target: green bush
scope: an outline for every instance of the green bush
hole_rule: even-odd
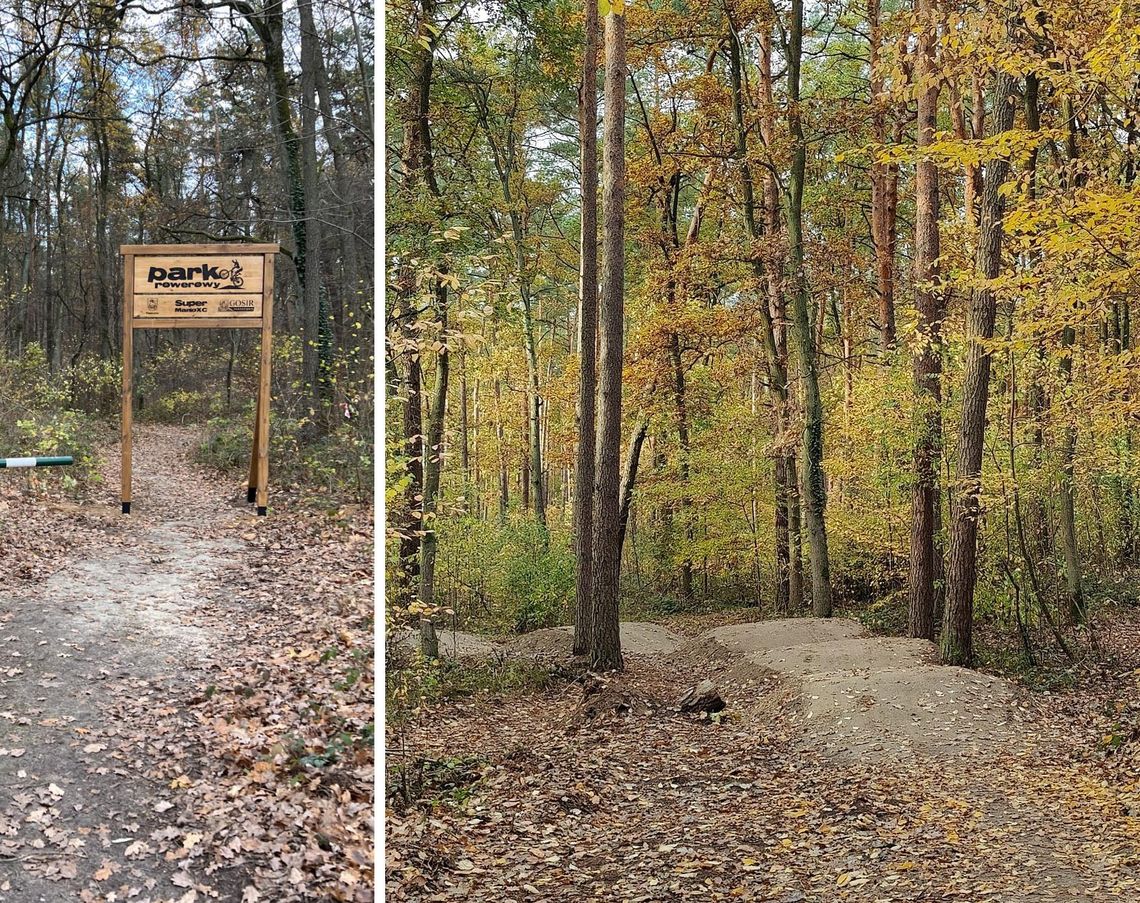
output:
[[[522,632],[557,625],[565,619],[574,596],[575,584],[574,561],[566,536],[551,533],[545,543],[542,529],[531,520],[516,520],[504,526],[464,516],[439,518],[436,522],[439,538],[439,555],[437,563],[437,598],[453,602],[458,621],[467,627],[476,627],[498,632]]]
[[[542,527],[529,521],[511,530],[499,557],[501,569],[495,584],[499,592],[508,602],[513,632],[520,633],[556,625],[564,617],[574,593],[575,577],[573,558],[565,547],[548,544],[544,548]]]
[[[96,444],[102,434],[97,419],[71,404],[70,373],[52,374],[45,354],[38,344],[30,343],[17,358],[0,358],[0,384],[6,385],[7,391],[0,403],[0,456],[32,456],[71,455],[75,459],[73,468],[44,470],[36,479],[58,480],[65,488],[72,489],[82,480],[98,480]]]
[[[330,433],[309,438],[306,431],[307,421],[295,419],[272,410],[270,416],[270,460],[274,478],[301,485],[333,499],[350,498],[360,503],[371,498],[373,486],[373,461],[370,422],[363,424],[359,416]],[[251,401],[246,410],[236,415],[210,418],[207,425],[206,437],[199,447],[196,458],[199,462],[239,476],[249,466],[252,443],[254,406]]]
[[[252,448],[252,410],[248,417],[240,420],[226,417],[216,417],[208,421],[205,440],[199,445],[196,457],[198,461],[223,471],[237,471],[249,465]]]
[[[139,418],[164,423],[184,423],[198,420],[202,413],[211,410],[211,394],[207,392],[178,389],[160,395],[154,403],[143,406],[139,412]]]
[[[121,406],[122,365],[119,360],[104,360],[91,355],[83,355],[65,370],[64,376],[70,405],[91,414],[106,417],[117,416]]]

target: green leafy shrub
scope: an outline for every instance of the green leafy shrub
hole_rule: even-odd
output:
[[[114,416],[120,411],[121,402],[122,366],[119,360],[104,360],[91,355],[82,355],[63,373],[71,406],[97,416],[108,417]]]
[[[211,407],[211,394],[205,391],[192,391],[184,389],[179,389],[160,395],[153,404],[146,405],[139,412],[139,418],[164,423],[183,423],[196,420],[204,412],[208,412]]]
[[[437,598],[451,600],[458,621],[467,629],[480,628],[498,632],[522,632],[556,625],[565,621],[575,590],[574,560],[567,537],[557,534],[544,535],[543,530],[531,520],[515,520],[503,526],[464,516],[436,520],[440,551],[437,563]]]
[[[314,402],[301,380],[302,346],[297,336],[282,336],[273,349],[272,400],[270,415],[270,463],[274,481],[291,483],[331,500],[348,498],[361,503],[371,499],[374,482],[372,379],[354,379],[341,373],[331,399],[321,403],[321,412],[314,410]],[[238,476],[249,466],[255,405],[252,389],[245,397],[249,399],[235,408],[213,403],[204,440],[198,450],[197,461]],[[174,411],[201,406],[202,399],[176,398]]]
[[[54,481],[66,489],[74,489],[81,481],[98,480],[96,444],[107,432],[90,413],[75,408],[71,402],[71,371],[52,374],[45,352],[37,343],[31,343],[16,357],[0,358],[0,383],[8,388],[0,403],[0,456],[32,456],[71,455],[74,459],[74,467],[45,470],[37,474],[36,479]]]
[[[225,417],[216,417],[208,421],[205,440],[199,445],[196,457],[198,461],[223,471],[236,471],[249,465],[252,448],[252,410],[247,420],[242,420]]]

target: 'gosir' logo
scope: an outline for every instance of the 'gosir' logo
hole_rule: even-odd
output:
[[[211,289],[225,291],[240,290],[245,283],[241,275],[243,268],[235,258],[230,268],[220,267],[205,263],[199,266],[181,267],[172,267],[150,266],[148,272],[146,281],[155,287],[189,289]]]

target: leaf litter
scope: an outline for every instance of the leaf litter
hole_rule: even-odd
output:
[[[441,794],[403,808],[390,805],[386,817],[386,888],[389,901],[497,900],[501,901],[832,900],[1008,901],[1134,899],[1140,891],[1140,770],[1137,766],[1140,729],[1109,754],[1102,735],[1113,716],[1120,731],[1140,696],[1140,646],[1121,647],[1116,681],[1092,679],[1071,692],[1018,696],[1016,730],[994,735],[989,743],[891,748],[884,734],[879,757],[843,754],[835,748],[835,725],[804,716],[811,709],[796,683],[705,637],[693,639],[673,655],[630,655],[625,673],[553,681],[540,691],[456,699],[421,711],[409,724],[389,729],[389,785],[400,767],[423,761],[479,763],[462,793]],[[703,676],[713,679],[729,704],[721,719],[679,713],[674,700]],[[599,689],[626,702],[580,717]],[[1122,636],[1135,629],[1131,621],[1119,625]]]
[[[197,433],[172,427],[146,427],[136,435],[135,506],[130,518],[120,517],[110,487],[91,503],[50,505],[5,489],[0,529],[6,551],[0,561],[0,749],[0,878],[0,899],[77,899],[85,901],[372,900],[373,673],[372,668],[372,511],[362,506],[315,512],[291,493],[275,492],[270,518],[257,519],[238,500],[240,487],[187,462]],[[117,487],[118,459],[111,448],[103,472],[104,486]]]

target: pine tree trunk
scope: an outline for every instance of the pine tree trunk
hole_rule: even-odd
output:
[[[986,345],[993,336],[997,299],[991,287],[982,287],[972,293],[969,314],[969,342],[964,370],[963,407],[958,446],[958,462],[952,517],[945,620],[941,643],[942,658],[947,664],[968,665],[973,657],[972,634],[973,603],[976,578],[977,535],[980,506],[981,473],[991,353]],[[999,274],[1003,229],[1004,199],[1000,192],[1009,171],[1009,162],[1000,158],[986,164],[981,205],[981,228],[975,268],[986,279],[993,280]],[[1000,72],[995,79],[993,94],[993,135],[1012,128],[1014,112],[1011,96],[1014,90],[1013,78]]]
[[[583,70],[579,98],[579,127],[582,177],[581,200],[579,331],[578,440],[575,469],[574,498],[574,522],[576,569],[576,597],[573,648],[574,655],[584,655],[591,649],[592,597],[594,460],[596,435],[598,276],[597,263],[597,195],[598,191],[597,160],[597,104],[598,6],[596,0],[586,0],[585,9]]]
[[[595,472],[593,566],[594,602],[591,665],[596,670],[623,670],[619,625],[620,581],[619,510],[624,298],[624,215],[625,167],[624,155],[625,88],[627,77],[624,12],[616,2],[605,17],[605,99],[603,165],[603,284],[599,316],[600,361],[598,434]]]

